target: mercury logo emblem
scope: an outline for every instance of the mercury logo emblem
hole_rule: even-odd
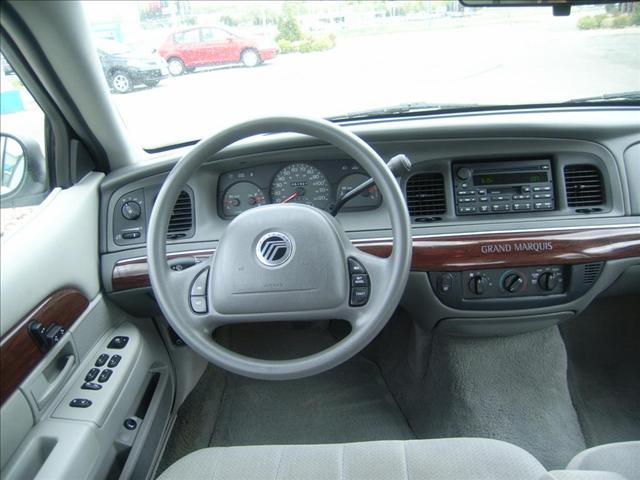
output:
[[[271,232],[262,236],[258,241],[256,247],[256,255],[259,261],[263,264],[270,267],[275,267],[284,264],[291,256],[293,252],[293,245],[288,236],[280,232]]]

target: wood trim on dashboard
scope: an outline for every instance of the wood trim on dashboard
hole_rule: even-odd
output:
[[[412,271],[459,271],[480,268],[528,266],[532,265],[575,264],[605,261],[621,258],[640,257],[640,226],[607,227],[590,227],[571,229],[554,229],[535,231],[482,233],[476,234],[458,234],[435,236],[417,236],[413,238],[413,248]],[[114,291],[150,286],[146,256],[117,262],[112,273],[112,286]],[[357,240],[353,242],[355,246],[364,251],[384,258],[391,253],[392,239],[379,240]],[[169,258],[212,255],[215,250],[204,250],[168,254]]]
[[[68,288],[57,291],[41,303],[22,320],[0,338],[0,367],[2,371],[0,377],[0,405],[4,403],[28,376],[45,356],[38,348],[28,332],[28,325],[33,321],[38,321],[46,327],[54,323],[58,324],[68,330],[87,308],[90,302],[78,289]]]
[[[634,227],[589,228],[569,230],[564,229],[523,232],[498,232],[486,234],[433,236],[413,237],[412,271],[458,271],[482,268],[494,268],[541,265],[568,264],[578,264],[611,260],[621,258],[640,257],[640,226]],[[381,257],[387,257],[391,252],[391,241],[362,241],[353,242],[359,249]]]

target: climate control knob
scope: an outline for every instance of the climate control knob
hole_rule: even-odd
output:
[[[551,291],[557,286],[559,278],[558,274],[554,272],[546,272],[541,274],[538,280],[538,283],[541,289],[545,291]]]
[[[502,280],[502,285],[505,290],[510,293],[517,293],[523,288],[524,284],[524,279],[520,274],[516,273],[510,273],[504,277],[503,282]]]
[[[139,218],[141,214],[141,207],[137,202],[133,201],[127,201],[122,205],[121,212],[123,217],[128,220],[135,220]]]
[[[470,291],[476,295],[480,295],[484,294],[488,285],[488,279],[483,275],[475,275],[470,279],[469,286]]]

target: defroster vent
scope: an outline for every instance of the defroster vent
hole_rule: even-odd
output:
[[[444,214],[446,211],[446,203],[444,181],[444,176],[440,173],[419,173],[410,177],[406,186],[406,195],[409,212],[412,217],[423,217]]]
[[[604,204],[604,196],[602,176],[600,171],[596,166],[590,165],[568,165],[564,167],[565,187],[567,199],[567,203],[569,207],[592,207]]]
[[[188,192],[183,190],[180,194],[173,208],[169,224],[167,237],[170,239],[175,239],[187,237],[191,233],[193,225],[193,208],[191,196]]]

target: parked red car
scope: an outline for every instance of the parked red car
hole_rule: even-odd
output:
[[[257,38],[244,37],[219,27],[199,26],[180,30],[170,34],[158,50],[159,54],[167,61],[170,73],[175,76],[202,66],[226,63],[241,63],[248,67],[254,67],[267,60],[274,58],[278,52],[277,46],[273,41]]]

